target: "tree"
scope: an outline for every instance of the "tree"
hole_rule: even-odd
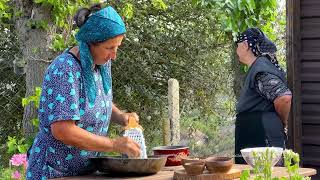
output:
[[[2,11],[9,12],[7,16],[10,22],[9,24],[18,36],[18,42],[20,51],[22,55],[20,60],[16,60],[21,64],[25,64],[26,92],[25,96],[29,96],[33,94],[36,86],[41,86],[43,78],[44,72],[49,64],[58,53],[70,44],[74,44],[74,39],[72,36],[72,17],[78,7],[79,7],[90,2],[80,0],[76,2],[59,0],[60,1],[42,0],[15,0],[10,2],[5,0],[3,1],[9,4]],[[32,124],[31,120],[37,116],[37,112],[32,104],[24,108],[23,125],[24,132],[26,136],[32,136],[37,130]]]
[[[41,86],[44,72],[47,67],[53,56],[52,52],[48,50],[48,42],[50,37],[44,29],[38,28],[35,26],[35,22],[44,19],[51,20],[50,9],[47,7],[43,7],[36,4],[29,0],[23,0],[19,1],[15,1],[14,4],[20,13],[21,11],[21,16],[16,17],[15,22],[15,26],[19,41],[20,48],[22,55],[22,59],[26,64],[26,96],[29,96],[34,93],[35,86]],[[33,135],[33,133],[37,131],[32,124],[31,119],[37,116],[37,110],[30,105],[25,108],[24,112],[23,123],[24,131],[27,136]]]
[[[207,123],[209,118],[216,117],[224,117],[228,115],[229,107],[225,106],[225,101],[232,99],[229,83],[230,79],[228,51],[229,46],[226,43],[224,34],[219,29],[218,18],[218,14],[212,13],[213,11],[202,7],[194,8],[188,0],[182,0],[180,1],[166,1],[167,8],[165,9],[153,6],[148,6],[140,2],[132,2],[133,15],[132,18],[127,20],[128,27],[128,31],[126,40],[121,48],[118,59],[115,63],[113,73],[114,78],[115,100],[122,107],[127,107],[131,110],[139,112],[142,124],[145,128],[145,132],[148,141],[154,145],[161,143],[160,139],[162,119],[167,118],[167,82],[169,78],[177,78],[180,84],[181,116],[188,116],[195,111],[201,111],[196,120]],[[223,122],[226,118],[221,118]]]
[[[241,32],[245,31],[248,27],[260,27],[268,36],[272,40],[276,40],[276,36],[274,30],[277,24],[276,19],[278,15],[277,6],[277,1],[275,0],[215,0],[193,0],[194,4],[200,6],[204,6],[210,9],[213,7],[219,6],[221,11],[222,16],[221,20],[224,25],[223,28],[229,38],[231,42],[235,40],[237,35]],[[232,64],[234,75],[234,84],[233,89],[236,96],[239,97],[241,88],[241,83],[243,79],[246,66],[241,66],[237,58],[236,52],[234,51],[230,54],[233,60]],[[235,45],[233,45],[232,48],[234,50],[236,49]]]
[[[212,129],[216,129],[218,125],[223,123],[229,112],[230,107],[226,102],[232,100],[230,88],[230,59],[227,54],[230,46],[227,42],[224,34],[220,27],[219,21],[220,17],[218,8],[211,9],[202,7],[195,7],[191,5],[189,0],[173,1],[152,0],[134,1],[112,1],[108,2],[121,12],[126,19],[128,32],[119,53],[118,60],[114,62],[113,72],[114,101],[123,109],[139,112],[142,124],[145,128],[145,133],[149,147],[160,144],[162,119],[166,118],[167,90],[167,80],[172,77],[179,80],[181,88],[181,103],[182,115],[189,116],[193,111],[198,111],[197,120],[204,122]],[[24,0],[22,1],[14,1],[14,5],[19,9],[15,15],[13,21],[21,43],[20,48],[25,61],[27,62],[26,71],[27,91],[26,96],[33,94],[34,86],[40,86],[45,68],[57,53],[69,46],[75,45],[74,36],[76,32],[72,24],[72,16],[78,7],[88,5],[89,1],[77,0],[72,1],[64,0],[34,0]],[[35,116],[35,111],[29,107],[25,111],[24,121],[26,133],[33,134],[31,119]],[[215,124],[210,125],[209,120],[216,121]]]

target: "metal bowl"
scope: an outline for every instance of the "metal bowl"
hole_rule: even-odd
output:
[[[146,159],[122,158],[124,157],[118,156],[102,156],[98,157],[94,157],[90,158],[92,162],[95,165],[96,169],[100,172],[113,174],[111,173],[115,173],[136,174],[154,174],[160,171],[164,166],[166,162],[167,158],[166,156],[150,156]]]

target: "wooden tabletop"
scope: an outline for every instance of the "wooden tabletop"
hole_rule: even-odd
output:
[[[97,173],[92,175],[82,176],[67,177],[55,179],[53,180],[105,180],[109,179],[116,180],[116,179],[123,180],[173,180],[174,170],[183,169],[183,167],[181,166],[176,166],[174,167],[166,167],[161,171],[156,174],[147,176],[134,177],[118,176]],[[285,167],[274,167],[273,170],[273,176],[276,177],[288,177],[288,174]],[[307,176],[311,176],[316,174],[317,173],[315,169],[307,168],[299,168],[300,175]],[[240,165],[236,164],[235,166],[234,164],[234,168],[242,170],[251,168],[247,165]]]

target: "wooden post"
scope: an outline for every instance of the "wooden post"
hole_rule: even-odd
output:
[[[164,118],[162,122],[163,122],[162,127],[163,129],[162,130],[163,134],[162,132],[163,136],[163,145],[166,146],[171,145],[170,138],[171,140],[170,126],[170,122],[169,118]]]
[[[171,134],[170,141],[171,141],[171,145],[178,145],[180,141],[180,124],[179,120],[180,116],[179,111],[179,82],[175,79],[169,79],[168,84],[168,105],[169,117]]]
[[[291,110],[289,118],[289,129],[288,127],[289,133],[289,148],[290,148],[302,155],[302,126],[301,113],[302,109],[301,90],[302,85],[301,84],[301,66],[302,68],[301,59],[301,50],[302,52],[301,45],[301,24],[300,20],[301,16],[301,11],[300,13],[301,7],[300,0],[288,0],[286,5],[287,9],[287,59],[288,75],[288,79],[289,85],[291,90],[294,95],[294,99]],[[303,163],[304,158],[301,158],[301,163]]]

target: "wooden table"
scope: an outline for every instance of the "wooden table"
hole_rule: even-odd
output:
[[[67,177],[55,179],[53,180],[105,180],[110,179],[114,180],[118,179],[125,180],[172,180],[173,178],[174,170],[183,169],[183,167],[181,166],[177,166],[175,167],[166,167],[161,171],[156,174],[147,176],[135,177],[125,177],[123,176],[119,177],[111,176],[107,174],[96,174],[84,176]],[[285,167],[274,167],[273,170],[273,176],[276,177],[288,177],[288,174]],[[315,169],[307,168],[300,168],[299,171],[301,175],[306,176],[311,176],[316,174],[317,173]],[[233,167],[242,170],[251,168],[247,165],[239,165],[237,164]]]

